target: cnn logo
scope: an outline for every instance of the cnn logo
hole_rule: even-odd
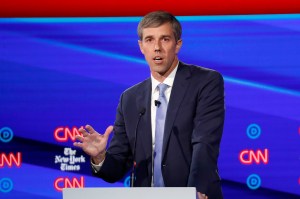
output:
[[[59,127],[54,130],[54,139],[55,137],[56,141],[61,142],[66,142],[70,140],[74,142],[75,140],[75,136],[77,135],[81,135],[81,136],[83,135],[79,132],[77,127],[71,127],[73,128],[65,127]]]
[[[63,189],[64,188],[83,188],[84,186],[84,178],[82,175],[79,179],[74,177],[75,178],[61,177],[57,178],[54,182],[54,187],[57,191],[61,192]]]
[[[242,150],[239,155],[239,159],[242,164],[246,164],[247,165],[255,163],[258,164],[262,163],[267,164],[269,163],[269,150],[267,149],[261,150],[259,149],[255,151],[253,150],[244,149],[246,150]]]
[[[11,153],[7,154],[4,153],[0,153],[0,168],[5,168],[3,167],[8,166],[10,168],[14,166],[19,167],[21,166],[22,158],[22,153],[18,152],[15,154]]]

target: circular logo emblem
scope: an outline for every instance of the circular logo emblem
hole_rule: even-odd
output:
[[[250,174],[252,175],[248,176],[247,181],[247,186],[251,189],[256,189],[260,187],[261,183],[261,178],[256,174]]]
[[[13,183],[11,179],[7,178],[2,178],[0,181],[0,192],[4,192],[5,193],[10,192],[13,188]]]
[[[4,127],[0,129],[0,140],[3,142],[10,142],[12,140],[13,136],[13,131],[8,127]]]
[[[261,129],[259,125],[255,124],[250,124],[247,128],[247,136],[252,139],[257,139],[259,137],[261,133]]]

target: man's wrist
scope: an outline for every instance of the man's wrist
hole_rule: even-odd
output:
[[[94,157],[91,157],[92,163],[96,165],[100,164],[105,159],[106,153],[106,149],[105,151],[101,153]]]

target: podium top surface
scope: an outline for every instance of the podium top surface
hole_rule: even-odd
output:
[[[183,199],[196,199],[196,189],[193,187],[165,187],[161,188],[153,187],[143,187],[129,188],[123,187],[125,188],[67,188],[63,189],[63,199],[84,199],[88,198],[95,199],[116,199],[120,198],[125,199]]]

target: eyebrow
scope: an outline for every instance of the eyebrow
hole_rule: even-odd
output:
[[[169,35],[161,35],[160,38],[165,38],[166,37],[171,38],[173,36]],[[143,38],[145,39],[150,38],[154,38],[154,36],[153,35],[149,35]]]

